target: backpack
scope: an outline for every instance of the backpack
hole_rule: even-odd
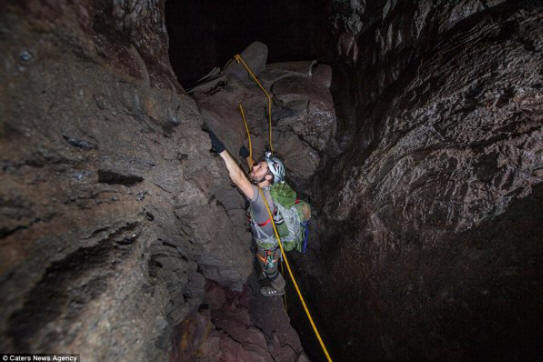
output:
[[[300,252],[304,251],[304,241],[307,241],[307,224],[310,218],[311,211],[309,203],[303,200],[298,200],[296,192],[284,181],[272,185],[270,192],[272,199],[278,210],[277,215],[274,215],[274,220],[285,251],[290,251],[296,248]],[[259,225],[252,221],[256,232],[255,241],[260,248],[267,250],[277,247],[277,241],[275,235],[267,236]],[[254,220],[251,209],[251,221]]]

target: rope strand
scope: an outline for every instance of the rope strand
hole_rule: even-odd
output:
[[[247,121],[246,118],[244,109],[241,103],[239,103],[239,107],[242,118],[244,123],[248,138],[249,152],[249,168],[251,169],[253,165],[252,148],[252,146],[250,134]]]
[[[283,274],[284,274],[283,265],[286,265],[288,272],[304,310],[307,316],[313,330],[324,353],[328,362],[333,362],[324,343],[310,313],[299,287],[296,281],[287,258],[279,235],[267,200],[263,193],[262,189],[259,187],[258,189],[262,199],[263,199],[273,227],[274,233],[281,251],[282,259],[283,263],[281,265]],[[271,105],[271,97],[239,54],[234,57],[237,62],[242,64],[254,80],[265,94],[268,99],[269,131],[269,135],[270,151],[273,152],[272,143]],[[248,137],[250,160],[252,163],[252,147],[249,129],[242,104],[240,102],[239,107]],[[286,294],[283,299],[286,309]]]
[[[253,79],[264,93],[266,95],[268,102],[268,107],[269,129],[269,140],[270,150],[273,154],[272,137],[272,117],[271,119],[272,111],[272,98],[253,72],[248,65],[239,54],[234,55],[234,59],[244,67],[248,73]]]
[[[295,279],[287,258],[281,241],[274,221],[266,198],[261,188],[259,186],[259,191],[262,199],[263,199],[268,213],[271,219],[274,232],[283,257],[286,266],[294,286],[304,310],[307,316],[315,334],[324,353],[326,357],[328,362],[333,362],[324,343],[309,311],[305,301],[302,295],[299,287]]]

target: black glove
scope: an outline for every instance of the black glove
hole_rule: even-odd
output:
[[[250,156],[250,153],[248,149],[243,145],[242,147],[241,145],[239,152],[239,156],[244,159]]]
[[[219,153],[223,152],[225,149],[225,147],[223,143],[218,139],[214,133],[210,130],[208,133],[211,140],[212,146],[212,151]]]

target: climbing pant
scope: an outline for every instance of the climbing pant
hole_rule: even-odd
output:
[[[284,288],[286,283],[283,277],[279,271],[278,266],[281,261],[281,252],[279,248],[277,248],[270,250],[265,250],[259,248],[256,253],[256,257],[262,270],[264,274],[270,282],[270,284],[274,289],[282,291]]]

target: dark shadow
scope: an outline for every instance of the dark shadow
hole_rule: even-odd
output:
[[[181,84],[187,89],[194,85],[196,81],[212,70],[216,66],[223,67],[227,61],[254,41],[260,41],[268,45],[269,51],[268,63],[314,59],[320,59],[330,46],[326,41],[330,36],[328,26],[328,0],[295,0],[259,1],[249,0],[235,1],[231,0],[219,1],[166,1],[166,22],[170,40],[169,47],[170,60]]]

